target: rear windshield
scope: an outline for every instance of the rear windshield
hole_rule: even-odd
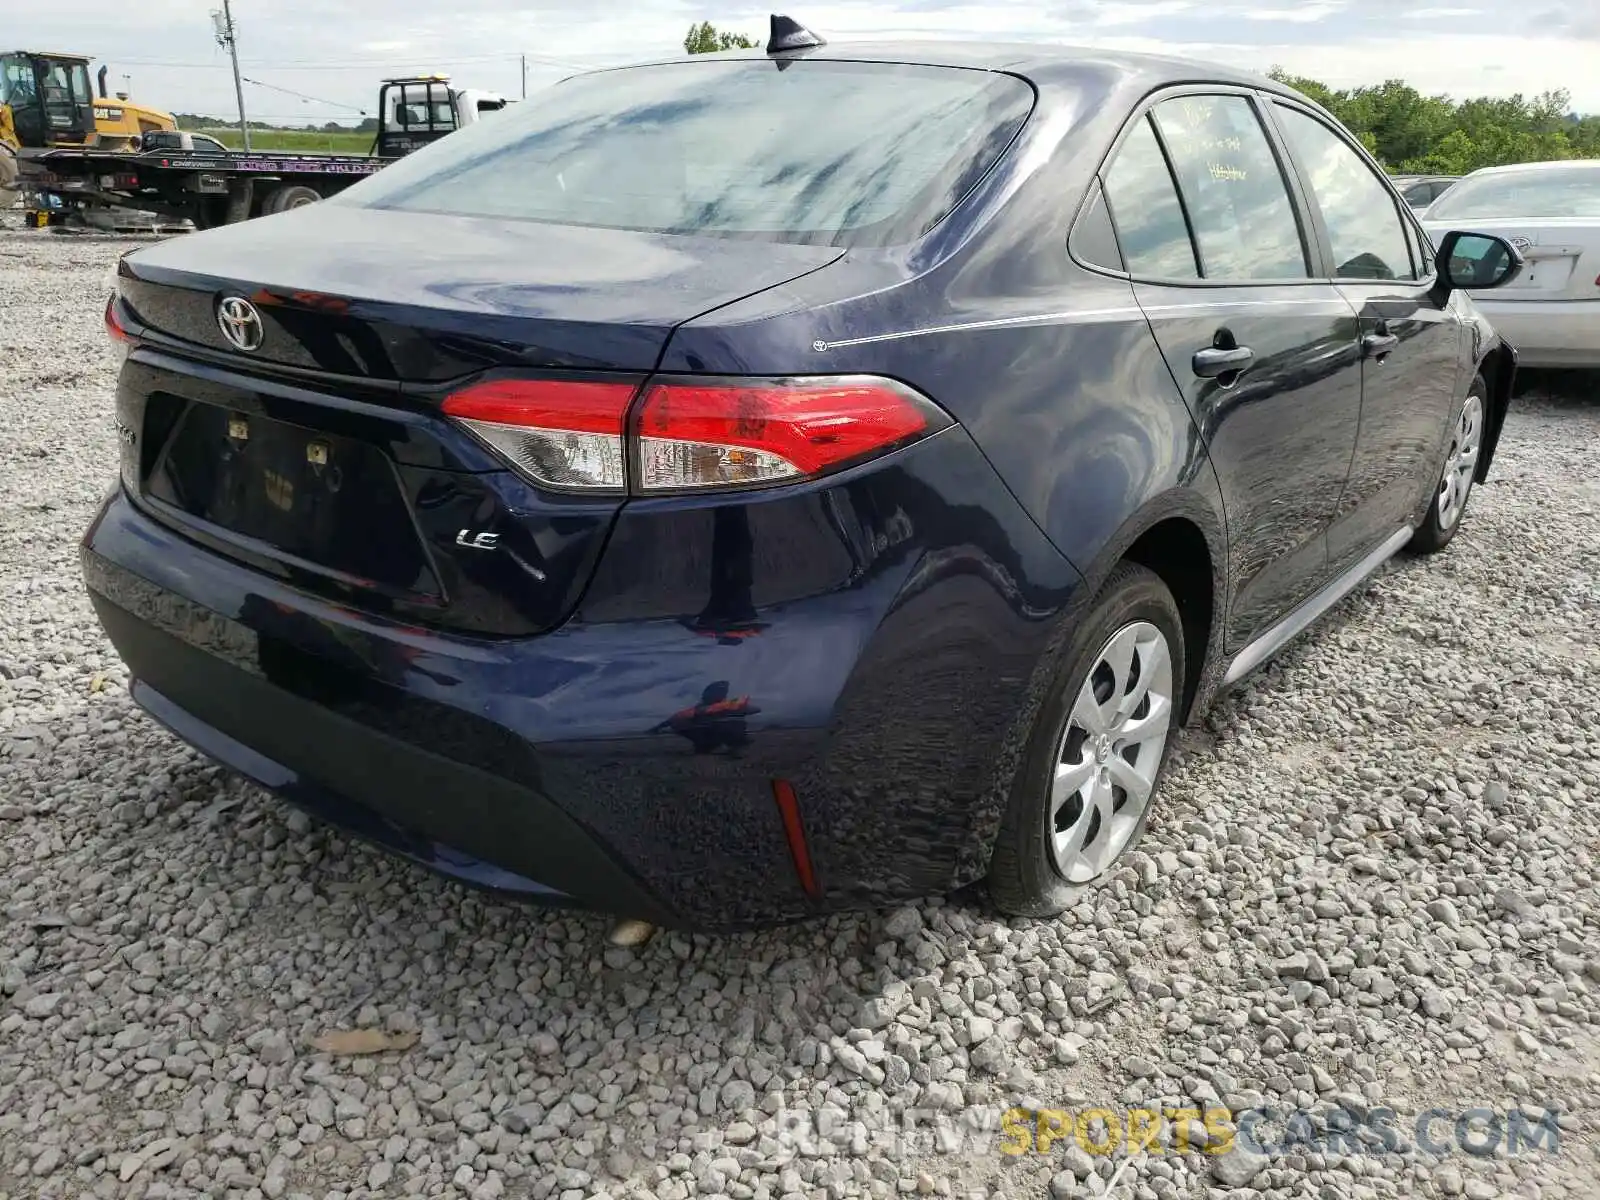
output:
[[[729,236],[836,245],[885,245],[917,238],[942,219],[1003,153],[1033,108],[1034,90],[1018,77],[984,71],[930,66],[804,59],[782,63],[746,59],[664,64],[579,75],[446,138],[344,191],[331,202],[379,208],[661,232]]]
[[[1462,181],[1437,200],[1428,214],[1428,218],[1475,219],[1527,217],[1600,217],[1600,167],[1573,167],[1490,175]]]

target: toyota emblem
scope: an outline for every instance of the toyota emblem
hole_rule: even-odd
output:
[[[218,302],[217,321],[222,333],[229,343],[239,350],[249,352],[257,350],[264,341],[264,327],[259,313],[253,304],[241,297],[227,297]]]
[[[1518,235],[1510,238],[1509,241],[1514,248],[1520,252],[1525,252],[1531,248],[1533,244],[1532,239],[1526,236]]]

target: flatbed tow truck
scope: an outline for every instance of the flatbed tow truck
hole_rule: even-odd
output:
[[[163,130],[145,133],[139,153],[108,153],[90,148],[25,151],[18,155],[19,179],[29,225],[95,228],[112,232],[156,232],[190,227],[203,229],[297,208],[335,194],[417,149],[506,106],[507,100],[493,93],[451,88],[447,77],[436,75],[385,80],[379,90],[378,129],[371,153],[355,155],[232,150],[205,134]]]

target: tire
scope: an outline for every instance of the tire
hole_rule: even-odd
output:
[[[1475,377],[1454,418],[1442,468],[1435,478],[1434,493],[1425,517],[1406,548],[1412,553],[1429,554],[1439,552],[1453,539],[1460,527],[1473,484],[1473,478],[1481,448],[1488,407],[1488,389],[1481,375]]]
[[[1181,618],[1171,592],[1153,571],[1125,562],[1113,571],[1070,641],[1028,741],[991,859],[986,885],[997,909],[1013,916],[1048,917],[1061,912],[1113,873],[1116,864],[1142,837],[1179,723],[1186,667]],[[1104,714],[1117,688],[1117,675],[1105,660],[1131,641],[1134,649],[1125,669],[1123,694],[1144,696],[1103,740],[1088,733],[1094,710]],[[1142,727],[1148,735],[1129,757],[1116,740],[1118,733]],[[1113,777],[1146,781],[1141,804],[1134,791],[1107,782]],[[1058,771],[1065,777],[1060,805],[1056,803]],[[1093,678],[1100,703],[1084,695]]]
[[[189,216],[198,231],[221,227],[227,223],[227,202],[225,197],[209,196],[198,196],[189,211]]]
[[[288,211],[314,203],[323,199],[315,189],[301,185],[284,185],[274,191],[263,208],[264,214],[273,214]]]

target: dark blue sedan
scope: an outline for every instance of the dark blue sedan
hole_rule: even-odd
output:
[[[1515,277],[1522,260],[1500,239],[1453,233],[1435,251],[1379,167],[1326,112],[1266,78],[1174,60],[1031,45],[829,45],[781,20],[771,48],[589,73],[437,143],[319,205],[158,244],[125,257],[105,320],[125,356],[117,396],[121,476],[84,538],[83,570],[96,610],[148,713],[212,757],[329,820],[447,874],[529,897],[699,929],[734,929],[986,883],[1003,912],[1050,915],[1107,876],[1144,830],[1174,731],[1402,549],[1438,551],[1457,533],[1472,484],[1485,478],[1506,413],[1517,359],[1462,294]]]

